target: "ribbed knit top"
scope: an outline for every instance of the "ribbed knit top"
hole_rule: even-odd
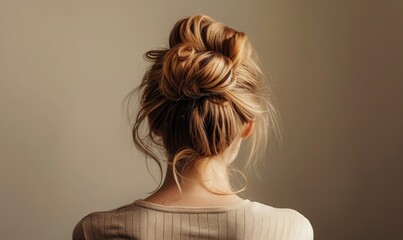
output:
[[[246,200],[231,206],[219,207],[198,207],[166,206],[139,200],[109,211],[95,212],[88,214],[79,221],[73,232],[73,240],[83,240],[103,239],[107,240],[128,239],[184,240],[189,239],[226,239],[233,240],[238,239],[253,240],[257,239],[308,240],[313,240],[313,229],[308,219],[295,210],[284,208],[276,208],[257,202]]]

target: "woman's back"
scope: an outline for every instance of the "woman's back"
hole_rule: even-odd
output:
[[[231,206],[209,207],[183,207],[165,206],[140,200],[133,203],[108,211],[96,212],[87,215],[77,224],[73,234],[73,240],[88,239],[156,239],[160,240],[171,239],[243,239],[251,240],[260,239],[313,239],[313,230],[309,221],[300,213],[292,209],[276,208],[257,202],[246,200]]]

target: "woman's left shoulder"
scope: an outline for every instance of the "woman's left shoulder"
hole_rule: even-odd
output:
[[[87,214],[87,215],[80,219],[78,223],[75,226],[72,235],[72,239],[75,240],[84,240],[86,239],[84,231],[84,221],[87,221],[88,217],[91,214]]]
[[[104,234],[104,230],[110,226],[105,225],[111,225],[118,224],[119,218],[124,215],[127,210],[128,212],[133,205],[134,204],[131,203],[109,210],[92,212],[82,217],[76,225],[73,231],[73,240],[79,240],[92,239],[94,235],[100,236]]]

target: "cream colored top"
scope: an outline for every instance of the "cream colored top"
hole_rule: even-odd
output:
[[[103,239],[107,240],[128,239],[151,239],[164,240],[169,239],[173,240],[180,239],[228,239],[233,240],[238,239],[253,240],[257,239],[308,240],[313,240],[313,229],[308,219],[295,210],[283,208],[276,208],[257,202],[245,200],[235,205],[223,207],[181,207],[165,206],[141,200],[137,200],[130,204],[108,211],[90,213],[81,219],[73,231],[73,240],[82,240]]]

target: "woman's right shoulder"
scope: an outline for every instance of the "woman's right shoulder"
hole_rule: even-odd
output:
[[[283,208],[275,207],[258,202],[251,201],[251,205],[253,210],[255,214],[260,214],[262,218],[263,222],[274,223],[275,228],[280,231],[288,232],[289,236],[294,236],[298,239],[308,240],[312,240],[314,235],[313,228],[308,218],[298,211],[294,209],[288,208]]]

